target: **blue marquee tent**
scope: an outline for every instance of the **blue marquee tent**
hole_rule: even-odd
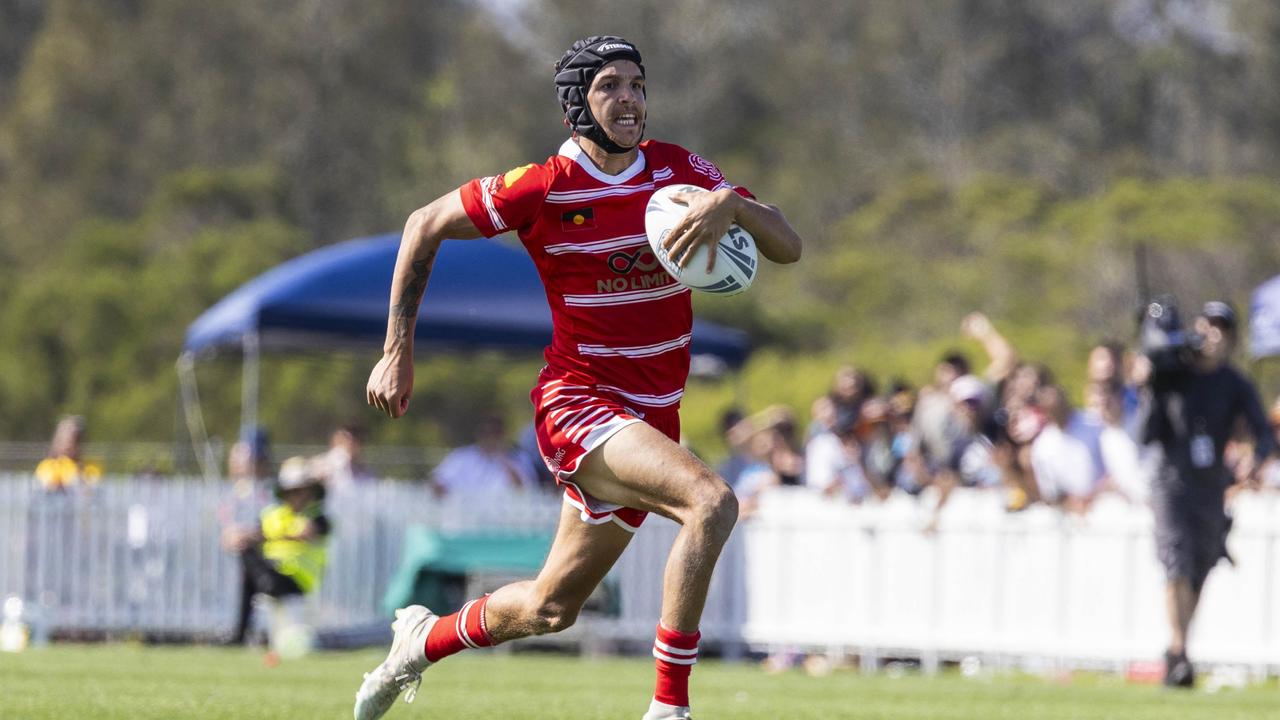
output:
[[[400,238],[396,233],[338,243],[285,262],[236,289],[190,324],[178,364],[184,407],[193,442],[204,447],[196,452],[206,475],[213,478],[217,466],[205,431],[194,374],[195,359],[222,349],[243,352],[242,426],[256,425],[261,351],[358,349],[376,351],[385,338],[391,280]],[[439,349],[537,351],[549,343],[552,332],[550,310],[535,266],[523,249],[492,240],[448,241],[439,252],[416,326],[416,345]],[[739,367],[751,352],[745,333],[695,320],[691,348],[698,367]]]
[[[286,262],[245,284],[207,310],[188,328],[183,352],[197,355],[222,348],[300,349],[379,348],[385,336],[392,273],[400,239],[397,233],[337,243]],[[550,341],[552,324],[544,291],[532,261],[523,250],[494,240],[446,241],[439,254],[421,308],[415,333],[420,345],[465,349],[539,350]],[[711,355],[733,368],[742,365],[750,351],[745,333],[695,320],[692,347],[694,355]]]

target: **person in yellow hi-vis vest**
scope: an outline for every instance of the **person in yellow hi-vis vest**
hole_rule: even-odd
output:
[[[279,501],[264,508],[257,528],[229,528],[223,535],[223,546],[240,554],[244,572],[236,627],[231,641],[239,645],[245,641],[251,616],[254,595],[264,594],[274,598],[305,595],[314,592],[320,584],[326,560],[326,543],[331,525],[324,512],[324,487],[321,474],[304,457],[293,457],[282,463],[275,492]]]
[[[62,492],[72,489],[92,487],[100,481],[103,472],[99,465],[82,457],[82,443],[85,430],[85,419],[80,416],[66,416],[59,421],[47,456],[38,465],[34,473],[42,489],[48,492]]]

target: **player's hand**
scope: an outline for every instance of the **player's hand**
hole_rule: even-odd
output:
[[[408,408],[413,385],[413,365],[411,352],[394,352],[385,354],[372,370],[367,386],[367,403],[380,410],[393,419],[404,415]]]
[[[684,217],[674,226],[663,244],[668,256],[682,268],[688,265],[699,245],[706,245],[708,249],[708,259],[706,268],[709,272],[714,268],[718,242],[729,229],[735,218],[737,203],[741,198],[729,188],[716,191],[697,193],[672,192],[671,201],[689,207]]]

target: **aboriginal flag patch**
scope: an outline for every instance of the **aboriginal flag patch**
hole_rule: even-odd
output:
[[[575,209],[562,213],[562,231],[569,231],[590,229],[595,227],[593,207]]]

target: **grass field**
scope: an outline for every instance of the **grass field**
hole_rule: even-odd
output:
[[[352,695],[363,673],[381,660],[380,652],[324,653],[266,669],[259,654],[244,649],[62,645],[18,655],[0,655],[0,719],[91,718],[95,720],[162,718],[272,719],[350,718]],[[1075,720],[1259,719],[1280,717],[1280,691],[1274,684],[1216,693],[1170,692],[1154,687],[1127,685],[1114,677],[1088,675],[1057,683],[1018,675],[967,679],[951,673],[931,678],[909,675],[899,678],[840,671],[819,679],[795,672],[772,676],[752,665],[701,662],[693,675],[697,719],[772,720],[822,719]],[[533,654],[475,654],[454,658],[430,670],[414,705],[398,704],[387,716],[394,719],[506,720],[613,719],[639,720],[651,691],[651,662],[641,659],[590,660]]]

